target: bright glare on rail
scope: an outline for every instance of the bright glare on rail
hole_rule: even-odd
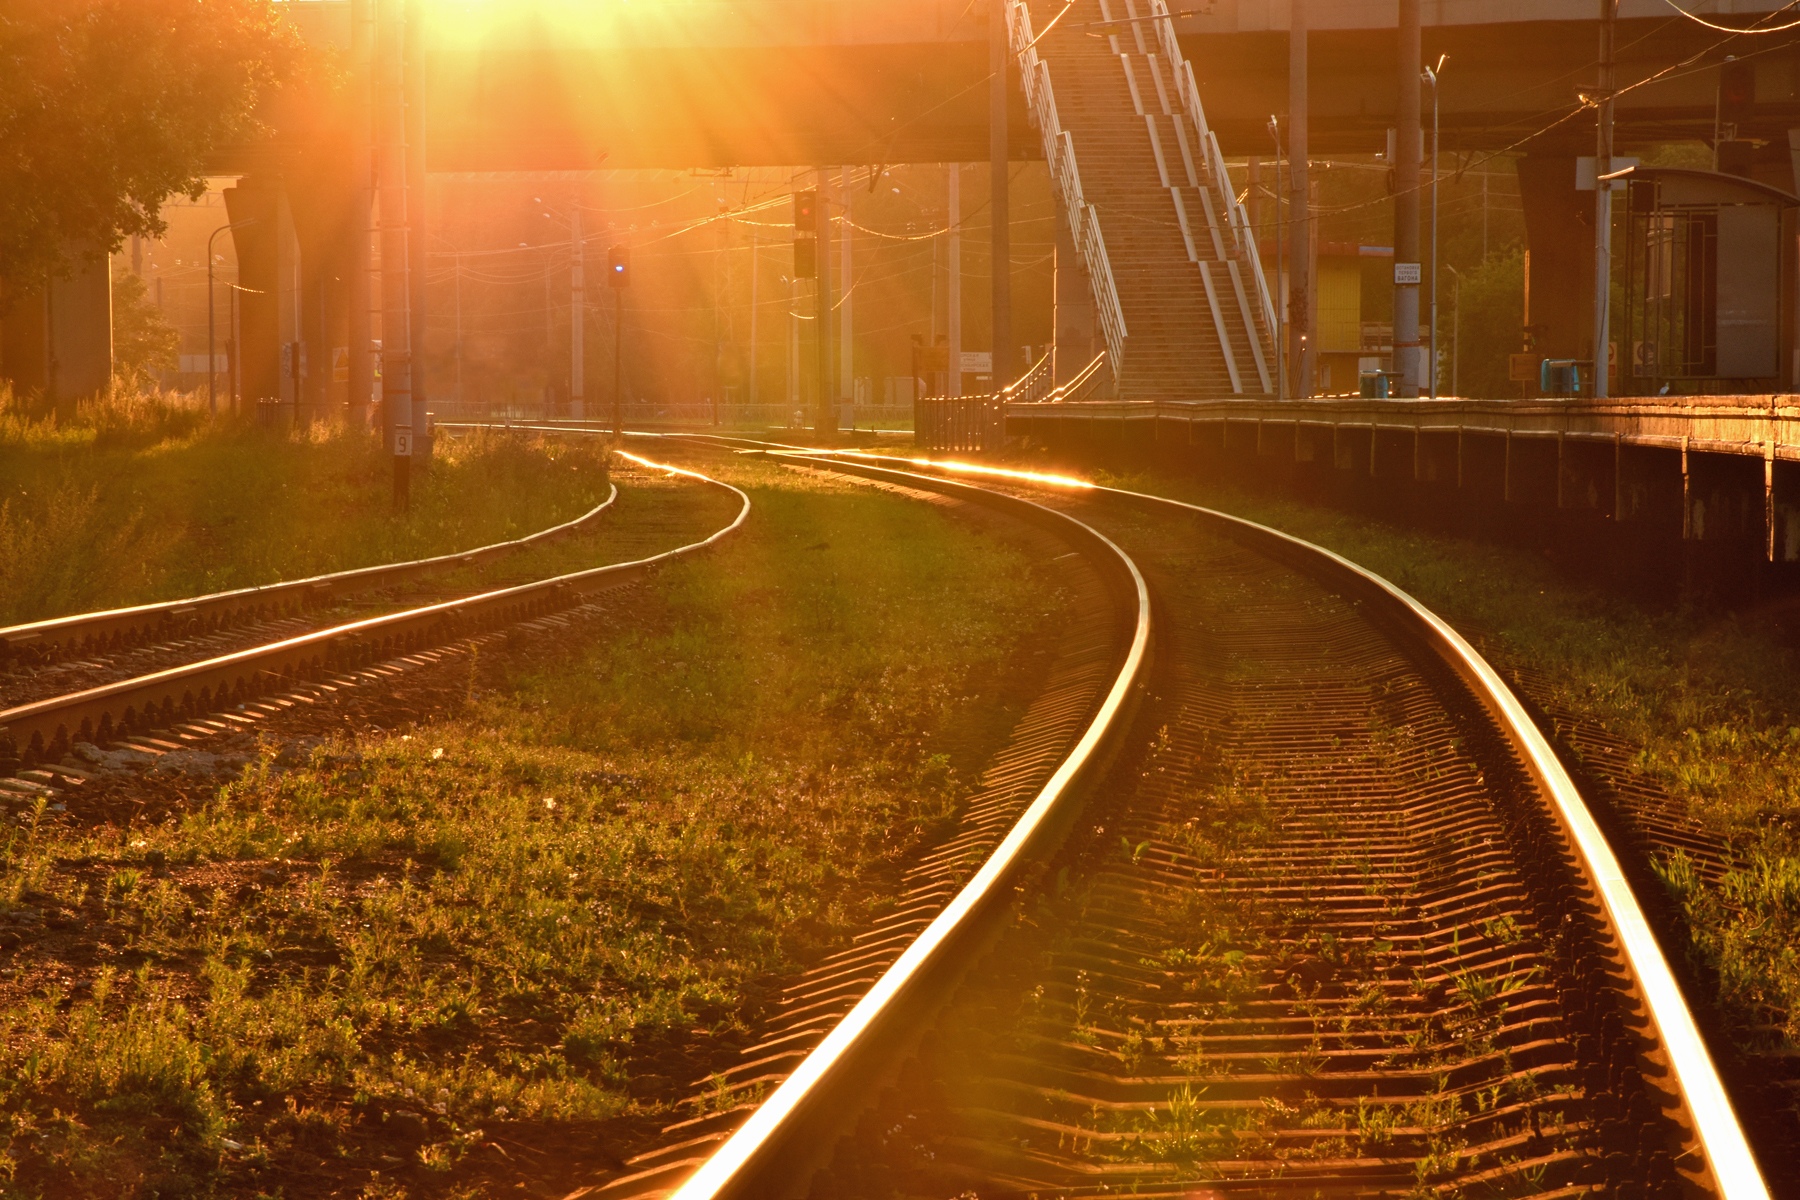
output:
[[[1096,485],[1091,482],[1073,477],[975,464],[944,461],[921,458],[911,458],[904,460],[920,466],[926,466],[949,471],[987,475],[1079,489],[1093,489]],[[857,451],[836,452],[847,457],[877,458],[890,457]]]
[[[647,468],[661,470],[710,482],[714,482],[705,476],[697,472],[653,461],[616,448],[612,451],[615,455],[629,460]]]

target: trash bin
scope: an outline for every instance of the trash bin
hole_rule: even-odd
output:
[[[1591,394],[1593,366],[1592,360],[1557,359],[1545,359],[1540,366],[1540,391],[1548,396],[1577,397]]]
[[[1389,398],[1391,394],[1390,382],[1393,372],[1374,371],[1376,372],[1359,372],[1360,398]]]

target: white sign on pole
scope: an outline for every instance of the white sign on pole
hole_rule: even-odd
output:
[[[394,431],[394,448],[393,452],[396,457],[410,457],[412,453],[412,429],[408,426],[397,426]]]
[[[1394,283],[1398,285],[1418,285],[1421,281],[1421,268],[1419,263],[1413,262],[1394,262]]]
[[[961,356],[961,371],[966,374],[990,374],[992,370],[992,352],[962,351]]]

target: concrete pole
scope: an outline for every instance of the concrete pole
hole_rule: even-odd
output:
[[[1284,238],[1281,202],[1283,153],[1278,119],[1272,114],[1268,124],[1275,150],[1274,172],[1275,180],[1271,193],[1274,211],[1272,223],[1274,229],[1276,309],[1275,349],[1276,367],[1276,399],[1290,399],[1290,380],[1288,338],[1291,334],[1286,290],[1289,278],[1283,254]]]
[[[1399,99],[1396,125],[1394,261],[1397,279],[1404,263],[1418,273],[1420,261],[1421,93],[1422,54],[1420,0],[1399,0],[1398,75]],[[1419,284],[1394,282],[1394,366],[1400,377],[1398,394],[1403,397],[1418,397],[1424,376],[1419,336]]]
[[[832,311],[832,269],[830,205],[830,170],[820,166],[816,172],[817,202],[815,215],[816,275],[815,334],[817,394],[816,401],[815,434],[822,439],[835,439],[837,419],[834,391],[831,321]]]
[[[1437,399],[1439,387],[1439,290],[1440,282],[1439,259],[1439,209],[1440,155],[1439,132],[1440,103],[1439,96],[1440,81],[1436,72],[1428,68],[1433,101],[1433,130],[1431,163],[1430,270],[1430,324],[1429,351],[1427,367],[1430,399]]]
[[[348,334],[349,351],[348,418],[353,427],[366,427],[369,421],[369,406],[374,395],[375,364],[373,343],[374,273],[371,234],[374,212],[373,132],[374,128],[373,101],[376,0],[351,0],[352,152],[353,202],[348,222],[350,239]]]
[[[409,507],[412,403],[411,331],[405,127],[403,0],[377,0],[379,25],[377,102],[380,121],[379,178],[380,189],[383,326],[381,365],[383,385],[383,426],[388,446],[394,457],[394,500],[397,508]]]
[[[947,191],[948,226],[947,375],[946,395],[955,397],[963,395],[961,366],[962,330],[960,252],[961,248],[960,183],[961,163],[951,163],[949,167]]]
[[[429,458],[433,444],[427,428],[428,388],[425,352],[427,326],[426,255],[426,114],[424,65],[426,29],[423,0],[406,0],[404,23],[405,58],[402,69],[405,100],[406,142],[407,230],[411,381],[411,404],[414,458]]]
[[[1600,0],[1599,45],[1599,77],[1595,159],[1596,191],[1594,281],[1594,398],[1605,398],[1609,396],[1610,290],[1610,264],[1612,244],[1612,182],[1601,177],[1612,172],[1614,112],[1614,47],[1617,0]]]
[[[1012,294],[1010,272],[1009,146],[1008,141],[1010,43],[1004,4],[989,4],[990,82],[989,90],[991,257],[992,388],[997,392],[1014,383],[1016,372],[1012,351]]]
[[[758,364],[758,243],[754,230],[749,234],[750,264],[750,293],[749,338],[747,402],[752,405],[758,402],[757,372]]]
[[[1292,0],[1290,8],[1289,54],[1289,232],[1290,259],[1289,307],[1291,394],[1298,399],[1312,396],[1314,352],[1311,262],[1311,212],[1308,155],[1308,35],[1306,0]]]
[[[571,258],[570,279],[571,301],[570,332],[570,417],[576,420],[584,419],[585,361],[584,331],[585,325],[585,297],[584,248],[581,223],[580,195],[578,189],[573,200],[571,212]]]
[[[852,168],[846,165],[842,170],[842,219],[840,223],[840,327],[839,340],[840,398],[847,401],[853,400],[855,395],[853,322],[852,317],[853,285],[852,262],[853,239],[852,220]]]

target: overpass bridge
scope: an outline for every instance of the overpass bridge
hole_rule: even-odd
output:
[[[588,172],[596,169],[966,161],[990,157],[989,11],[961,0],[681,0],[605,7],[555,0],[487,5],[425,2],[409,44],[413,191],[429,172]],[[1015,161],[1049,157],[1069,236],[1062,247],[1091,299],[1064,291],[1102,330],[1126,397],[1172,400],[1270,395],[1279,389],[1271,329],[1280,320],[1234,202],[1244,185],[1239,159],[1264,152],[1268,114],[1289,115],[1288,5],[1277,0],[1217,0],[1203,8],[1128,0],[1080,0],[1051,25],[1064,5],[1047,1],[1013,8],[1005,110],[1006,154]],[[289,0],[288,11],[310,41],[343,51],[353,69],[331,87],[287,98],[269,115],[272,137],[223,151],[214,169],[242,177],[231,195],[233,219],[256,219],[234,234],[247,288],[244,318],[245,391],[331,412],[369,384],[356,353],[347,384],[322,367],[359,339],[371,220],[368,97],[358,86],[370,41],[360,0]],[[1594,69],[1598,6],[1583,0],[1425,0],[1422,16],[1425,56],[1445,55],[1439,109],[1447,151],[1523,151],[1522,187],[1535,256],[1531,283],[1551,351],[1579,356],[1585,227],[1574,162],[1593,132],[1575,94]],[[1751,83],[1732,130],[1742,172],[1792,190],[1788,130],[1800,125],[1800,52],[1794,32],[1737,36],[1680,15],[1668,0],[1619,0],[1617,146],[1621,154],[1666,138],[1715,136],[1722,61],[1735,53]],[[1308,115],[1315,152],[1368,152],[1384,148],[1399,102],[1395,0],[1311,5]],[[1713,0],[1704,19],[1717,26],[1751,25],[1777,8],[1773,0]]]
[[[423,50],[427,161],[435,171],[554,171],[594,169],[972,161],[988,158],[988,38],[985,5],[949,0],[666,0],[656,4],[598,6],[578,4],[435,5]],[[1578,107],[1577,90],[1594,80],[1598,0],[1427,0],[1422,11],[1425,58],[1446,55],[1440,117],[1447,149],[1591,153],[1592,122],[1550,123]],[[1621,153],[1656,142],[1714,137],[1719,62],[1729,53],[1752,65],[1755,96],[1737,134],[1787,167],[1787,130],[1800,125],[1800,42],[1793,33],[1735,38],[1678,16],[1666,0],[1619,0],[1617,138]],[[1175,1],[1171,21],[1224,154],[1233,159],[1268,153],[1267,119],[1289,109],[1288,4],[1276,0]],[[1310,7],[1310,116],[1313,149],[1326,154],[1379,153],[1397,116],[1396,0],[1316,0]],[[289,0],[310,39],[349,48],[351,0]],[[1781,6],[1772,0],[1682,0],[1717,24],[1749,25]],[[1040,158],[1021,89],[1012,87],[1009,144],[1015,159]],[[1086,41],[1104,42],[1104,28],[1130,28],[1124,0],[1114,0],[1110,22],[1096,12],[1065,17]],[[280,141],[234,149],[219,173],[237,173],[283,148]]]

